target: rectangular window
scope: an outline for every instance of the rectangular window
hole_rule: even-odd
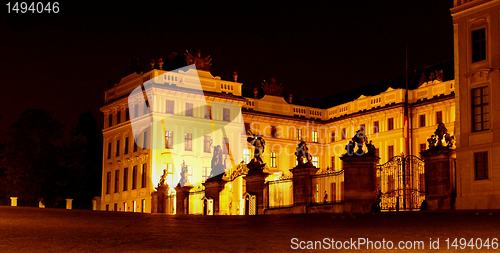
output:
[[[488,179],[488,152],[475,152],[474,155],[474,170],[475,180],[481,180]]]
[[[116,117],[117,121],[116,119],[117,124],[121,123],[121,111],[117,111]]]
[[[123,180],[123,191],[127,191],[128,189],[128,167],[126,167],[125,169],[124,167]]]
[[[250,123],[246,123],[248,122],[244,123],[245,133],[248,133],[249,130],[251,130],[250,125]]]
[[[116,148],[115,155],[117,158],[120,154],[120,140],[117,140],[116,143]]]
[[[318,141],[318,132],[316,131],[312,131],[312,142],[317,143]]]
[[[375,150],[375,155],[376,157],[380,157],[380,150],[381,149],[377,148]]]
[[[331,134],[331,142],[335,142],[336,135],[335,137],[336,134],[335,131],[332,131]]]
[[[315,167],[319,167],[319,157],[317,156],[312,156],[312,162]]]
[[[271,126],[271,137],[276,138],[278,137],[278,131],[276,126]]]
[[[130,112],[128,106],[125,111],[125,120],[128,121],[130,120]]]
[[[138,117],[139,115],[139,106],[140,105],[136,104],[134,106],[134,117]]]
[[[106,194],[109,194],[110,193],[111,183],[111,172],[107,172],[106,175]]]
[[[270,155],[271,160],[270,165],[272,168],[276,168],[277,166],[276,158],[276,154],[275,152],[271,152],[271,157]]]
[[[206,105],[205,107],[204,114],[204,118],[207,119],[212,119],[212,107],[210,105]]]
[[[380,129],[379,125],[379,121],[374,121],[373,124],[373,133],[376,134],[374,133],[379,133],[379,129]]]
[[[112,211],[118,211],[118,207],[117,203],[114,203],[113,207],[114,205],[114,210]]]
[[[488,130],[489,128],[489,109],[488,105],[489,101],[488,91],[488,87],[484,87],[476,88],[472,89],[471,96],[472,94],[472,128],[473,132]]]
[[[145,211],[146,204],[146,200],[144,199],[142,199],[141,202],[141,212],[144,213]]]
[[[147,174],[146,175],[147,171],[147,164],[143,164],[142,166],[141,177],[141,188],[146,188],[147,176],[146,178]]]
[[[249,150],[245,148],[244,150],[243,148],[243,159],[244,163],[248,164],[250,161],[250,152]]]
[[[426,150],[426,145],[427,144],[423,143],[419,145],[419,151],[421,152]]]
[[[143,137],[143,149],[147,149],[148,147],[148,131],[146,130],[144,130]]]
[[[223,137],[223,154],[229,154],[229,139],[225,137],[224,139]]]
[[[426,119],[425,114],[421,114],[423,115],[419,115],[419,127],[425,127],[426,125]]]
[[[344,140],[348,137],[347,136],[346,128],[342,128],[341,139]]]
[[[133,152],[137,152],[138,148],[138,146],[135,140],[135,137],[134,139]]]
[[[166,107],[165,112],[168,114],[174,114],[174,101],[172,100],[166,100]]]
[[[184,141],[185,147],[185,151],[192,151],[192,133],[186,133],[185,136]]]
[[[128,154],[129,150],[129,138],[127,137],[125,137],[124,150],[124,154]]]
[[[137,165],[133,166],[132,177],[132,189],[136,189],[137,187],[137,166],[135,166]]]
[[[361,124],[359,128],[364,134],[366,127],[366,125],[365,124]]]
[[[173,131],[166,130],[165,133],[165,148],[168,149],[173,149]]]
[[[108,143],[107,154],[107,159],[111,159],[112,145],[112,143],[110,142]]]
[[[436,124],[442,123],[443,121],[443,116],[442,111],[437,111],[436,114]]]
[[[472,43],[472,63],[481,61],[486,60],[486,44],[487,46],[486,39],[486,28],[482,28],[476,29],[472,31],[471,35]]]
[[[185,106],[186,107],[185,110],[185,116],[189,116],[192,117],[193,115],[193,104],[191,103],[186,103]]]
[[[119,170],[115,170],[114,186],[114,193],[117,193],[119,190]]]
[[[331,156],[331,164],[330,165],[332,170],[335,170],[335,156]]]
[[[230,120],[230,109],[226,108],[223,108],[223,121],[225,121],[229,122]]]
[[[389,118],[388,121],[388,128],[387,126],[388,131],[391,130],[395,129],[394,128],[394,118]]]
[[[302,140],[302,129],[297,129],[296,132],[296,136],[297,140],[300,140],[298,141]]]
[[[108,116],[108,127],[111,127],[113,124],[113,116],[111,112]]]
[[[203,167],[202,177],[202,181],[205,182],[209,177],[211,169],[210,167]]]
[[[389,146],[388,147],[388,160],[391,160],[394,156],[394,147],[395,146],[391,145]]]
[[[207,153],[211,153],[211,149],[212,141],[211,137],[206,135],[205,137],[204,135],[204,152]]]

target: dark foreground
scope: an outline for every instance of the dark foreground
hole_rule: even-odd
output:
[[[271,252],[290,251],[295,244],[290,243],[292,238],[300,240],[323,240],[323,238],[333,238],[337,240],[349,240],[363,237],[372,240],[390,240],[396,244],[400,241],[425,241],[425,248],[418,251],[429,251],[429,238],[440,238],[440,250],[447,249],[446,238],[489,238],[500,237],[500,213],[473,212],[453,213],[405,213],[356,216],[324,215],[256,216],[251,217],[223,216],[176,216],[107,212],[97,212],[69,210],[0,207],[0,252],[126,252],[148,251],[153,252]],[[484,249],[475,252],[483,252]]]

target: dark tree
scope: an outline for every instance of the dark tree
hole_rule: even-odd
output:
[[[61,160],[60,149],[62,141],[62,131],[61,124],[48,113],[42,110],[34,109],[29,109],[22,113],[18,120],[9,128],[8,134],[6,139],[3,166],[5,169],[5,176],[0,177],[2,187],[2,198],[7,198],[10,196],[16,196],[20,198],[20,204],[25,205],[36,205],[39,199],[43,198],[46,203],[55,203],[57,200],[57,194],[60,190],[55,183],[55,179],[61,168],[60,164]]]
[[[100,195],[101,183],[101,149],[102,151],[101,135],[96,121],[91,113],[82,113],[76,126],[72,132],[70,141],[65,151],[65,167],[67,167],[67,176],[69,184],[65,186],[68,196],[74,199],[73,204],[74,208],[90,208],[92,197]]]

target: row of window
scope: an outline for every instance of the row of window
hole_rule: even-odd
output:
[[[124,138],[123,149],[123,154],[125,155],[129,154],[129,152],[130,140],[128,136]],[[119,157],[121,153],[122,144],[120,139],[117,139],[115,143],[115,157]],[[149,144],[148,139],[148,132],[146,129],[143,133],[142,144],[142,149],[143,149],[147,148]],[[107,149],[107,159],[111,159],[112,155],[112,142],[108,142]],[[132,152],[136,153],[139,149],[137,142],[136,143],[134,139],[132,139],[133,145],[133,150]]]
[[[427,125],[426,119],[426,115],[424,114],[420,114],[422,115],[419,115],[418,127],[426,127]],[[437,111],[435,114],[435,119],[436,125],[443,122],[443,115],[442,111]]]
[[[130,189],[133,190],[137,189],[140,186],[140,188],[146,188],[147,184],[147,164],[142,164],[140,176],[141,176],[140,181],[138,181],[138,166],[136,165],[132,167],[131,182]],[[125,167],[123,170],[121,189],[123,191],[129,191],[129,168]],[[114,182],[113,187],[114,185],[113,192],[117,194],[120,190],[120,170],[114,170]],[[106,179],[105,186],[106,194],[111,194],[111,188],[112,172],[110,171],[106,173]]]
[[[120,110],[115,114],[111,113],[108,114],[108,121],[107,126],[110,127],[122,123],[122,114],[126,115],[125,116],[125,122],[130,120],[130,112],[128,106],[124,111]],[[190,117],[194,117],[194,103],[185,103],[185,110],[182,115]],[[204,105],[203,118],[208,119],[213,119],[212,106],[210,105]],[[166,100],[166,104],[165,113],[170,114],[174,114],[174,106],[175,104],[173,100]],[[227,122],[231,122],[230,112],[230,108],[223,108],[222,113],[222,120]],[[134,113],[135,117],[140,116],[139,111],[139,104],[135,104],[133,108]],[[143,114],[149,113],[149,109],[147,106],[143,106]],[[113,120],[114,114],[115,116],[115,120]]]

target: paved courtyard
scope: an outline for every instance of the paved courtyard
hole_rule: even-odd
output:
[[[304,241],[301,245],[305,247],[309,239],[317,241],[329,238],[341,241],[360,238],[367,238],[372,241],[385,239],[396,243],[400,241],[416,241],[421,240],[425,242],[425,251],[429,251],[429,238],[440,238],[440,249],[446,248],[445,239],[457,237],[474,238],[487,238],[500,237],[500,213],[474,212],[460,213],[408,213],[352,216],[330,215],[300,215],[243,217],[239,216],[170,216],[133,213],[98,212],[71,210],[0,207],[0,252],[135,252],[139,251],[146,252],[274,252],[289,251],[300,246],[299,242]],[[292,238],[296,238],[295,245],[291,243]]]

